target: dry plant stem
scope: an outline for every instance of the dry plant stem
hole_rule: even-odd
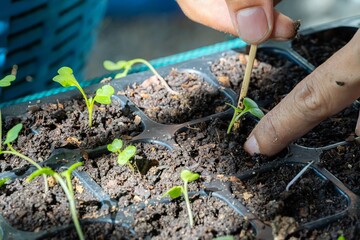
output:
[[[241,109],[245,108],[244,107],[243,103],[243,99],[247,96],[248,89],[249,87],[250,79],[253,67],[257,49],[257,45],[251,45],[250,48],[249,56],[245,71],[244,78],[242,82],[242,84],[239,96],[237,107]],[[234,124],[233,129],[235,130],[239,128],[240,128],[241,121],[239,118],[239,121]],[[234,114],[233,118],[237,117],[236,116],[236,112],[234,112]]]
[[[136,62],[140,62],[146,65],[155,75],[160,81],[167,91],[171,93],[171,94],[178,95],[180,94],[176,91],[172,90],[168,84],[167,83],[162,76],[161,77],[159,73],[158,75],[158,73],[151,64],[148,63],[148,62],[141,59],[135,59],[132,61]]]

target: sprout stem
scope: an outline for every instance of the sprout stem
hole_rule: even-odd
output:
[[[289,191],[289,188],[300,178],[311,165],[314,161],[311,161],[290,181],[286,187],[286,191]]]
[[[191,208],[189,198],[188,196],[187,181],[184,181],[184,186],[183,193],[187,209],[189,218],[190,227],[192,228],[194,224],[193,221],[192,211]]]

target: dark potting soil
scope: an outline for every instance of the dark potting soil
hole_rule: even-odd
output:
[[[278,216],[285,216],[293,218],[297,221],[299,225],[324,217],[332,215],[343,210],[347,207],[347,202],[345,197],[336,191],[334,185],[318,176],[312,170],[308,170],[295,184],[290,187],[289,191],[286,191],[286,186],[302,168],[301,166],[290,166],[286,165],[279,168],[267,172],[255,173],[253,177],[246,179],[235,184],[233,182],[233,192],[251,212],[255,213],[262,221],[271,222]]]
[[[348,43],[356,32],[357,28],[344,27],[340,27],[335,29],[327,30],[307,35],[300,35],[292,42],[292,46],[300,55],[306,59],[315,66],[318,66],[322,64],[336,52]]]
[[[224,102],[230,102],[222,92],[219,89],[204,81],[203,77],[194,72],[186,71],[183,72],[173,69],[165,79],[171,88],[179,93],[179,95],[170,94],[160,83],[158,79],[154,77],[149,78],[139,85],[134,84],[132,87],[128,87],[125,92],[125,95],[131,99],[140,109],[144,111],[147,116],[158,123],[171,124],[183,123],[192,120],[208,116],[216,113],[225,111],[228,107]]]
[[[18,179],[11,183],[6,185],[0,189],[0,208],[1,214],[9,223],[13,227],[19,230],[31,231],[36,232],[49,229],[58,226],[62,226],[72,224],[68,201],[62,189],[58,183],[49,188],[48,194],[44,197],[44,182],[42,177],[39,177],[27,184],[24,179]],[[91,195],[86,191],[76,178],[71,182],[73,182],[76,206],[80,219],[84,218],[99,217],[107,212],[99,212],[101,206],[99,202]],[[49,182],[54,182],[54,180],[49,180]]]
[[[325,151],[322,155],[320,159],[321,161],[321,165],[331,172],[333,174],[348,187],[351,191],[360,196],[360,143],[355,141],[353,141],[347,145],[339,146],[330,150]]]
[[[18,138],[13,144],[14,149],[38,162],[42,162],[48,158],[53,150],[57,148],[92,148],[110,143],[114,138],[122,136],[135,136],[142,130],[142,126],[134,120],[136,116],[126,107],[123,108],[118,100],[114,99],[111,105],[95,105],[93,112],[93,124],[92,128],[88,128],[88,113],[84,101],[75,99],[60,103],[46,104],[39,106],[31,106],[25,116],[6,118],[4,122],[4,134],[16,124],[20,122],[24,125]],[[2,155],[0,163],[0,171],[8,171],[28,164],[27,162],[13,155]]]

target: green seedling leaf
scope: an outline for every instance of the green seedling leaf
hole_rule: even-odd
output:
[[[104,85],[104,86],[97,90],[96,93],[95,97],[95,101],[101,104],[110,104],[111,102],[111,97],[115,92],[114,88],[112,86],[108,85]]]
[[[336,239],[339,240],[346,240],[346,239],[342,234]]]
[[[2,79],[0,81],[0,87],[6,87],[11,85],[11,82],[15,80],[17,78],[13,75],[8,75],[6,76]]]
[[[246,97],[243,99],[243,103],[245,107],[246,108],[250,109],[253,108],[259,108],[255,101],[254,101],[251,99]]]
[[[9,178],[4,178],[0,179],[0,188],[9,180],[11,179]]]
[[[6,138],[4,142],[4,144],[7,144],[12,142],[17,139],[18,136],[23,126],[22,123],[20,123],[16,125],[10,129],[7,133]]]
[[[120,139],[114,139],[112,143],[107,145],[107,149],[111,152],[115,153],[120,151],[123,145],[123,141]]]
[[[173,187],[169,190],[163,194],[163,198],[164,197],[167,195],[169,195],[171,199],[174,199],[180,197],[183,192],[183,187],[179,186],[175,186]]]
[[[31,181],[38,176],[42,175],[43,174],[51,176],[53,176],[55,173],[51,168],[47,167],[43,168],[42,168],[35,171],[27,178],[26,182],[30,182]]]
[[[253,109],[249,109],[249,113],[250,113],[254,116],[260,119],[264,116],[264,113],[258,108],[251,108]]]
[[[234,237],[230,235],[226,235],[228,236],[223,236],[212,239],[214,240],[234,240]]]
[[[56,75],[53,79],[54,81],[59,83],[64,87],[68,87],[73,86],[77,87],[78,85],[78,83],[73,74],[73,70],[71,68],[64,66],[66,67],[61,67],[58,71],[58,75]]]
[[[124,61],[122,60],[115,63],[111,61],[107,60],[106,59],[103,63],[104,68],[107,70],[111,71],[120,70],[124,68],[127,64],[127,61]]]
[[[182,170],[181,175],[180,175],[182,180],[189,183],[198,179],[200,176],[199,174],[191,172],[191,171],[184,169],[186,170]]]
[[[118,158],[118,163],[119,165],[123,165],[129,162],[130,159],[134,156],[135,156],[136,152],[136,147],[132,145],[128,145],[124,150],[119,153]]]

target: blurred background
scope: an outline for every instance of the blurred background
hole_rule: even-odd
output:
[[[25,96],[48,89],[59,88],[59,85],[51,80],[61,66],[68,66],[74,69],[74,73],[79,80],[86,80],[101,76],[107,73],[102,64],[104,60],[128,60],[139,57],[149,60],[163,57],[226,41],[235,37],[214,30],[193,22],[186,18],[179,8],[175,0],[25,0],[1,0],[0,17],[0,76],[11,74],[16,74],[17,78],[10,88],[0,88],[0,102]],[[303,28],[355,15],[360,15],[360,0],[284,0],[276,7],[281,11],[296,20],[300,18]]]
[[[138,57],[149,59],[154,59],[194,49],[200,47],[228,40],[234,37],[228,34],[222,33],[193,22],[185,17],[174,0],[108,0],[108,7],[106,12],[106,16],[100,27],[98,38],[89,59],[86,69],[86,77],[91,78],[106,73],[102,66],[102,62],[107,59],[115,61],[122,59],[130,59]],[[301,19],[301,29],[306,27],[328,22],[338,19],[356,15],[360,15],[360,0],[283,0],[276,8],[289,16],[294,20]]]

